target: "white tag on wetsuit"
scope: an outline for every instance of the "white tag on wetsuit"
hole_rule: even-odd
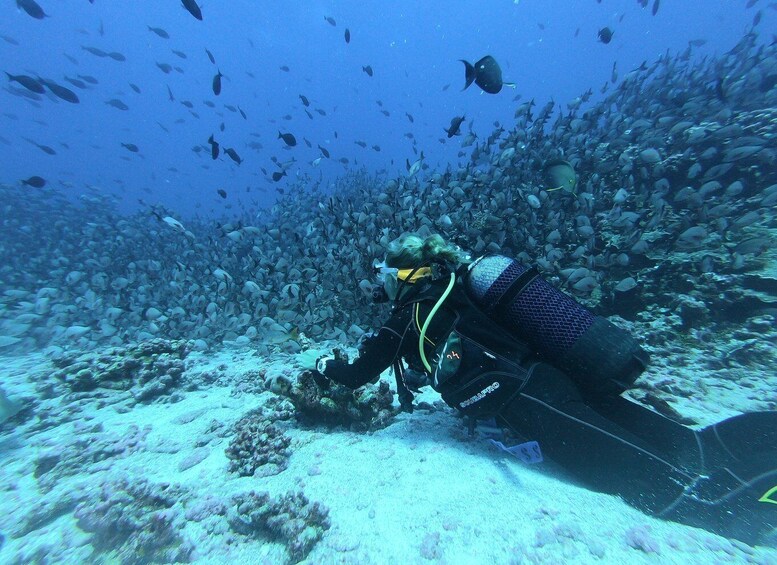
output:
[[[505,446],[502,442],[493,439],[489,439],[489,441],[498,448],[511,454],[518,458],[525,463],[530,464],[539,463],[543,461],[543,457],[539,445],[537,441],[530,441],[510,447]]]

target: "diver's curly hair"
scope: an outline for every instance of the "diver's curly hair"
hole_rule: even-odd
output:
[[[400,268],[410,268],[433,263],[445,262],[456,266],[471,263],[471,257],[455,244],[446,241],[439,234],[433,234],[423,238],[415,234],[409,233],[403,235],[389,243],[385,259],[387,267]]]

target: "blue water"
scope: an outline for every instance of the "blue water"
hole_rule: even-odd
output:
[[[77,92],[81,104],[70,104],[49,95],[36,104],[3,90],[0,136],[3,163],[0,182],[12,184],[36,174],[73,196],[89,190],[118,195],[125,211],[137,206],[137,199],[162,204],[179,214],[231,215],[229,208],[251,210],[272,204],[281,191],[327,188],[347,169],[361,168],[397,176],[423,152],[431,169],[465,165],[468,155],[459,156],[461,138],[439,142],[452,117],[464,115],[482,140],[494,130],[495,121],[509,128],[517,105],[534,97],[539,107],[550,98],[564,105],[592,87],[595,101],[601,86],[610,80],[614,61],[621,77],[644,61],[652,62],[664,52],[681,53],[692,39],[708,41],[691,55],[698,58],[727,51],[748,30],[758,9],[763,11],[758,30],[767,36],[776,30],[777,13],[762,1],[747,11],[744,1],[718,0],[663,1],[656,16],[636,2],[545,0],[470,2],[455,1],[333,2],[206,2],[203,21],[195,20],[176,0],[119,2],[53,1],[39,2],[50,17],[36,21],[7,0],[0,8],[0,34],[15,41],[0,40],[0,58],[4,71],[48,78]],[[505,80],[517,83],[496,95],[484,94],[474,85],[462,93],[464,70],[459,58],[473,62],[490,53],[501,64]],[[245,161],[239,167],[223,154],[212,162],[206,141],[211,133],[224,147],[233,147]],[[297,160],[280,182],[272,182],[273,155],[280,161]],[[127,61],[99,58],[82,49],[82,45],[123,53]],[[82,91],[62,79],[91,75],[100,82]],[[277,136],[278,130],[295,134],[299,145],[287,150]],[[224,74],[222,95],[214,96],[210,83],[218,68]],[[616,32],[608,46],[597,41],[597,30],[606,25]],[[332,155],[315,166],[312,161],[321,155],[316,145],[326,147]],[[126,103],[130,110],[121,111],[104,103],[115,98]],[[311,100],[312,121],[305,113],[299,93]],[[155,63],[179,66],[182,72],[163,73]],[[171,39],[158,38],[147,26],[164,28]],[[25,139],[54,148],[56,155],[47,154]],[[225,103],[242,109],[248,118],[224,108]],[[127,151],[120,143],[137,144],[138,154]],[[375,70],[372,78],[361,70],[368,64]],[[349,45],[343,38],[346,27],[353,35]],[[214,54],[217,64],[210,64],[205,48]],[[172,53],[171,48],[187,54],[186,60]],[[175,102],[169,101],[167,87],[174,93]],[[180,102],[192,102],[191,111]]]

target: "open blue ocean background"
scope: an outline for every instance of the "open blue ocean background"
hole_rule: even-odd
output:
[[[77,92],[81,103],[72,105],[49,95],[36,102],[4,92],[2,110],[2,182],[11,183],[37,174],[70,195],[90,186],[119,197],[125,210],[134,209],[138,198],[161,204],[182,215],[230,216],[225,207],[252,209],[271,205],[281,191],[298,181],[302,190],[318,183],[325,189],[347,170],[358,168],[394,175],[406,172],[406,159],[412,164],[423,150],[428,166],[438,170],[465,164],[468,156],[459,156],[461,138],[447,139],[443,130],[454,116],[465,116],[480,139],[490,135],[497,123],[509,129],[517,105],[533,98],[539,108],[551,98],[562,108],[591,87],[594,101],[611,78],[614,63],[621,78],[644,62],[651,63],[663,54],[684,52],[694,39],[706,42],[691,51],[693,61],[724,53],[735,45],[759,13],[761,32],[774,31],[777,14],[764,0],[747,10],[744,1],[715,0],[662,1],[655,16],[638,2],[540,0],[471,2],[235,2],[205,4],[202,21],[195,20],[177,1],[89,2],[85,0],[46,2],[47,19],[34,20],[8,0],[0,9],[0,58],[7,73],[46,77]],[[501,64],[505,80],[517,85],[490,96],[474,86],[465,91],[462,59],[473,62],[489,53]],[[212,133],[223,147],[233,147],[244,161],[239,167],[223,154],[214,162],[209,158],[207,140]],[[276,170],[272,156],[283,162],[296,159],[286,178],[274,183],[269,175]],[[124,54],[126,62],[94,56],[84,46]],[[62,79],[92,76],[98,81],[79,90]],[[300,143],[288,150],[277,136],[279,130],[293,133]],[[224,74],[222,94],[214,97],[210,84],[218,69]],[[599,43],[596,32],[607,25],[615,32],[611,44]],[[311,164],[320,154],[317,144],[329,150],[332,158]],[[299,94],[310,99],[313,119],[307,118]],[[105,103],[115,98],[130,108],[124,112]],[[25,139],[53,148],[57,155],[49,155]],[[165,29],[170,39],[157,36],[147,26]],[[139,153],[128,152],[120,143],[136,144]],[[178,67],[166,75],[156,63]],[[375,71],[371,78],[361,68],[369,64]],[[224,106],[243,109],[248,119]],[[343,38],[346,28],[353,37],[348,45]],[[215,66],[209,61],[206,48],[216,57]],[[217,189],[226,190],[228,199],[219,198]],[[169,101],[168,86],[176,99]]]

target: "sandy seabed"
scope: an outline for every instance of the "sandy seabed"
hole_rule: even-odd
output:
[[[217,352],[193,353],[186,358],[186,372],[218,371],[220,378],[210,388],[178,393],[176,403],[135,404],[129,411],[108,395],[99,399],[55,397],[34,402],[34,412],[8,421],[0,428],[0,533],[0,563],[34,563],[149,562],[110,542],[124,539],[113,532],[84,531],[78,505],[95,498],[104,484],[139,483],[180,487],[177,502],[167,511],[174,529],[190,548],[189,561],[203,563],[293,563],[284,540],[271,535],[246,536],[232,532],[224,515],[207,510],[228,504],[234,494],[257,491],[278,495],[297,490],[327,509],[331,525],[302,561],[309,563],[490,563],[777,563],[777,548],[752,547],[700,530],[647,517],[613,496],[596,493],[574,485],[553,463],[526,465],[480,438],[469,436],[462,420],[452,411],[435,403],[435,409],[399,414],[388,427],[370,433],[302,428],[291,422],[288,467],[276,475],[241,477],[231,472],[225,451],[231,437],[213,431],[230,427],[247,412],[261,405],[271,393],[236,393],[229,380],[261,366],[291,367],[290,356],[262,360],[248,350],[225,348]],[[53,368],[44,354],[0,358],[3,386],[11,397],[32,399]],[[63,456],[76,450],[89,455],[68,465]],[[431,390],[416,399],[434,404],[439,397]]]

